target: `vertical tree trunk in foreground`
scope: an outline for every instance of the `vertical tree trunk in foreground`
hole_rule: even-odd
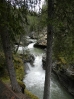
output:
[[[50,99],[50,82],[51,74],[52,60],[52,47],[53,37],[53,33],[52,29],[53,31],[52,26],[50,22],[50,21],[53,22],[51,21],[53,18],[53,0],[48,0],[48,19],[49,21],[47,27],[47,47],[46,60],[46,67],[45,80],[44,90],[44,94],[43,99]]]
[[[18,84],[17,80],[16,80],[16,75],[15,76],[14,65],[13,65],[13,60],[12,60],[12,51],[11,52],[10,41],[9,41],[9,35],[8,32],[6,30],[4,30],[4,33],[2,29],[2,33],[0,33],[1,36],[2,44],[3,44],[3,49],[4,49],[5,57],[6,58],[6,64],[7,64],[8,72],[9,72],[10,80],[11,81],[11,85],[12,85],[13,90],[15,90],[15,91],[20,92],[21,91],[20,86]],[[1,32],[1,31],[0,31]],[[6,32],[5,31],[6,31]]]
[[[9,36],[8,29],[9,28],[7,23],[6,25],[6,23],[10,20],[8,19],[9,15],[8,6],[6,0],[0,0],[1,5],[2,3],[2,8],[3,10],[1,12],[1,16],[2,16],[4,20],[1,20],[0,27],[0,33],[3,47],[6,60],[6,62],[9,74],[11,83],[13,90],[17,91],[18,92],[22,91],[21,90],[19,84],[18,86],[18,82],[17,82],[15,73],[14,68],[12,57],[12,53],[11,49]]]

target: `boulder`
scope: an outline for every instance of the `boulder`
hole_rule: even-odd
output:
[[[24,63],[25,63],[29,62],[33,67],[33,63],[35,59],[35,58],[33,54],[28,54],[28,53],[24,55]]]
[[[36,44],[33,46],[36,47],[44,49],[47,47],[47,35],[45,34],[41,35],[43,34],[39,35],[39,37]]]

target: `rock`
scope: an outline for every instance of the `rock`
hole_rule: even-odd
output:
[[[42,60],[42,64],[44,71],[46,68],[46,55],[43,55]]]
[[[53,71],[57,76],[60,82],[65,87],[69,93],[70,92],[72,95],[74,95],[74,71],[72,71],[68,68],[67,69],[63,68],[63,66],[61,66],[60,64],[55,64],[55,66],[53,66]],[[64,66],[64,67],[66,67]]]
[[[34,43],[34,47],[41,48],[41,49],[45,49],[46,47],[46,45],[39,44],[38,41],[35,45]]]
[[[37,39],[37,43],[33,46],[36,47],[44,49],[47,47],[47,28],[45,27],[39,34],[35,32],[32,32],[30,35],[31,38],[33,39]]]
[[[35,59],[35,58],[33,54],[28,54],[28,53],[24,55],[24,63],[29,62],[33,67],[33,63]]]
[[[39,39],[38,39],[36,44],[33,46],[36,47],[45,49],[47,46],[47,35],[46,34],[44,35],[41,34],[39,37]]]
[[[37,33],[36,33],[33,31],[32,31],[29,36],[31,39],[37,39]]]
[[[71,67],[70,65],[69,68],[64,68],[67,67],[66,64],[63,64],[63,66],[60,62],[56,61],[54,62],[53,63],[52,70],[57,76],[60,82],[67,90],[67,91],[73,95],[74,95],[74,71],[73,66]],[[46,69],[46,56],[44,55],[42,59],[42,63],[43,69]]]

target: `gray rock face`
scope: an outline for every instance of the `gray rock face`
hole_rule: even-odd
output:
[[[69,92],[73,95],[74,95],[74,72],[70,70],[63,68],[64,67],[59,68],[57,64],[53,67],[53,72],[56,74],[58,78],[61,83],[68,91]]]
[[[33,32],[30,34],[30,38],[35,39],[37,39],[37,43],[33,46],[35,47],[42,48],[43,49],[47,47],[47,28],[46,27],[41,31],[38,33],[40,34]]]
[[[33,46],[41,48],[46,48],[47,46],[47,34],[41,34],[41,36],[40,34],[36,44]]]
[[[52,70],[57,76],[60,82],[67,90],[67,91],[73,95],[74,95],[74,69],[72,68],[66,68],[68,69],[64,68],[62,68],[66,66],[64,66],[62,67],[62,66],[56,62],[54,62],[53,65]],[[46,56],[43,56],[42,61],[43,70],[44,69],[46,69]]]

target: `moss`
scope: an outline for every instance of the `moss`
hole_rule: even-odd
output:
[[[63,58],[65,57],[59,57],[59,61],[60,60],[62,64],[66,64],[67,63],[65,59]]]
[[[26,86],[25,85],[22,81],[18,80],[17,80],[20,86],[21,87],[25,89]]]
[[[10,83],[10,80],[8,76],[4,77],[6,76],[0,78],[4,83]]]
[[[22,81],[24,77],[24,65],[22,59],[21,60],[20,55],[14,55],[13,57],[14,65],[16,73],[17,80],[18,79]]]
[[[14,69],[15,67],[16,75],[17,79],[22,80],[23,80],[24,74],[24,65],[22,59],[21,59],[19,54],[15,54],[17,55],[13,55]],[[10,81],[9,78],[8,72],[6,68],[5,62],[5,58],[3,53],[1,51],[0,54],[0,79],[5,82],[7,81],[8,83]]]
[[[40,99],[38,97],[32,94],[32,93],[25,89],[25,93],[29,98],[34,99]]]

